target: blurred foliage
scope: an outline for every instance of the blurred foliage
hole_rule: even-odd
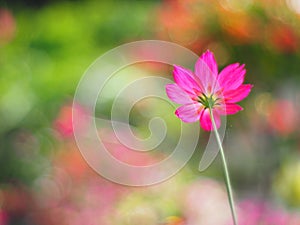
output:
[[[30,154],[28,149],[22,150],[23,146],[13,147],[17,141],[15,139],[25,133],[32,137],[36,143],[30,151],[38,151],[37,155],[42,154],[54,148],[52,124],[60,106],[72,98],[78,81],[91,62],[102,53],[124,42],[142,38],[152,33],[143,26],[144,23],[150,23],[147,12],[153,8],[152,4],[145,2],[129,4],[125,1],[120,1],[117,8],[114,2],[87,1],[79,2],[57,2],[39,9],[14,7],[10,10],[1,8],[0,16],[1,23],[0,80],[0,105],[1,125],[0,129],[1,139],[1,165],[9,164],[1,171],[1,181],[8,181],[12,179],[31,180],[34,176],[34,167],[38,167],[38,160],[31,158],[30,162],[25,163],[19,152],[25,151],[21,154]],[[134,13],[130,13],[133,9]]]

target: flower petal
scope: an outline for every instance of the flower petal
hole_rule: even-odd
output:
[[[213,92],[213,88],[215,85],[218,72],[217,64],[213,54],[208,49],[197,61],[195,67],[195,74],[197,77],[198,82],[201,83],[202,87],[205,89],[205,93],[211,93]]]
[[[238,102],[242,100],[248,96],[253,86],[254,85],[248,84],[244,84],[246,85],[241,85],[241,86],[234,90],[229,91],[226,93],[224,93],[224,97],[226,102],[231,103],[233,103]]]
[[[218,77],[218,82],[221,87],[222,87],[224,92],[228,91],[229,90],[233,90],[239,87],[243,83],[246,72],[246,71],[244,68],[245,64],[241,65],[238,63],[234,63],[236,64],[232,64],[224,68],[221,72]]]
[[[185,91],[192,97],[197,97],[197,92],[201,93],[201,88],[199,84],[197,83],[193,77],[193,73],[189,70],[179,66],[175,65],[174,66],[173,74],[174,76],[174,80],[180,88],[181,88]]]
[[[209,109],[206,109],[201,112],[200,123],[200,125],[204,130],[209,131],[213,130],[213,127],[212,122],[210,116]],[[217,129],[220,127],[221,123],[220,114],[215,110],[213,110],[214,121],[215,121]]]
[[[176,84],[167,84],[166,87],[166,92],[169,98],[174,102],[178,104],[186,104],[191,103],[193,102],[189,95],[184,91]]]
[[[182,120],[184,122],[189,123],[194,122],[198,120],[199,120],[200,116],[200,112],[202,111],[204,107],[199,103],[193,103],[191,104],[187,104],[180,107],[175,111],[176,116]]]
[[[218,73],[218,67],[213,53],[208,50],[204,53],[203,53],[201,57],[200,57],[207,65],[212,72],[217,75]]]
[[[234,103],[227,103],[224,105],[222,105],[216,108],[216,111],[221,115],[229,115],[234,114],[244,109],[240,106]]]

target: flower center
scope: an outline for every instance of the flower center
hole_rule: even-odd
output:
[[[219,98],[215,97],[217,96],[211,95],[208,96],[203,93],[199,96],[198,95],[198,99],[197,101],[202,104],[205,108],[213,108],[214,106],[219,104],[218,102]]]

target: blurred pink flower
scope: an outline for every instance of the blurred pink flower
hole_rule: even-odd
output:
[[[231,217],[229,205],[227,201],[227,197],[225,188],[221,184],[214,180],[210,179],[200,179],[199,181],[195,182],[191,185],[184,191],[183,198],[182,208],[184,217],[186,220],[186,225],[220,225],[224,223],[224,221],[229,221]]]
[[[103,143],[107,150],[113,157],[122,162],[128,164],[138,166],[146,166],[151,165],[157,163],[165,158],[165,155],[161,154],[145,154],[144,152],[134,151],[121,143],[114,132],[109,129],[107,128],[108,129],[103,129],[99,130],[99,136],[103,142]],[[130,140],[131,136],[128,136],[128,140]],[[126,135],[125,133],[122,135]]]
[[[188,3],[185,1],[171,0],[173,1],[166,1],[162,4],[161,8],[158,12],[158,17],[159,19],[158,26],[163,26],[164,29],[160,30],[160,34],[161,38],[166,38],[170,39],[175,42],[186,45],[192,44],[194,42],[199,38],[199,32],[203,26],[202,22],[197,20],[197,16],[187,7]]]
[[[87,166],[79,151],[75,148],[75,144],[72,141],[65,144],[65,151],[61,150],[59,154],[54,155],[53,168],[47,175],[40,178],[38,183],[40,187],[35,186],[33,210],[32,220],[36,223],[33,224],[50,225],[58,224],[63,225],[77,225],[81,224],[98,225],[109,225],[110,216],[114,214],[116,208],[116,204],[120,202],[122,197],[127,193],[127,187],[111,182],[100,176]]]
[[[270,43],[273,48],[279,52],[286,53],[293,53],[298,51],[299,49],[299,41],[300,43],[299,37],[297,33],[292,27],[287,24],[284,24],[277,21],[274,21],[273,23],[268,26],[265,30],[266,34],[265,35],[266,40]]]
[[[291,101],[282,99],[278,99],[271,103],[268,109],[268,123],[269,125],[274,131],[283,136],[287,136],[294,132],[298,127],[298,121],[299,123],[297,109],[296,107]]]
[[[30,202],[32,202],[32,198],[28,190],[25,186],[19,185],[7,185],[7,187],[2,190],[3,196],[3,210],[9,214],[18,215],[22,215],[28,208],[29,201]]]
[[[200,124],[203,129],[209,131],[213,129],[210,117],[209,108],[211,106],[217,127],[219,128],[221,123],[220,116],[223,115],[234,114],[243,109],[242,107],[234,103],[238,102],[247,97],[251,90],[252,85],[243,83],[246,71],[243,66],[238,63],[229,65],[218,74],[218,67],[215,59],[213,53],[208,50],[197,60],[195,67],[195,73],[189,70],[180,66],[175,65],[173,73],[176,84],[168,84],[166,87],[166,91],[169,98],[176,103],[183,105],[176,110],[175,114],[184,122],[191,123],[200,120]]]
[[[8,225],[9,224],[8,220],[8,216],[6,212],[0,209],[0,225]]]
[[[6,9],[1,9],[0,7],[0,44],[5,43],[3,44],[7,43],[12,40],[15,35],[16,27],[15,20],[11,12]]]
[[[73,128],[72,115],[72,111],[74,114],[74,112],[78,114],[77,117],[82,118],[79,125],[83,130],[85,123],[86,125],[86,110],[80,105],[76,103],[72,104],[67,104],[61,107],[57,117],[54,122],[54,127],[60,134],[63,138],[69,138],[73,136]]]
[[[239,205],[239,224],[242,225],[255,225],[259,224],[270,225],[287,225],[291,224],[292,215],[289,214],[282,210],[273,208],[266,202],[258,200],[253,200],[249,199],[251,200],[246,200],[241,202]]]

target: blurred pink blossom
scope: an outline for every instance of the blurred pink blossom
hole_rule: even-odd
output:
[[[42,186],[38,189],[39,193],[33,192],[35,199],[32,218],[37,224],[46,225],[53,225],[57,224],[64,225],[79,225],[83,224],[96,225],[109,225],[109,219],[116,207],[115,206],[126,192],[126,187],[111,182],[103,178],[97,174],[86,164],[79,151],[72,142],[68,142],[64,145],[66,149],[62,149],[58,154],[54,155],[53,166],[53,171],[38,180],[42,179]]]
[[[6,9],[1,9],[0,7],[0,44],[9,42],[14,36],[15,35],[16,27],[14,18],[10,11],[9,11]]]
[[[239,218],[239,224],[242,225],[255,225],[259,224],[268,225],[291,225],[292,219],[293,216],[285,211],[279,208],[276,208],[267,202],[261,200],[257,200],[249,199],[250,200],[245,200],[240,203],[239,206],[239,212],[238,210]],[[298,221],[298,224],[300,224],[300,221]]]
[[[146,153],[141,151],[135,151],[126,146],[120,142],[116,135],[113,131],[108,128],[106,129],[107,128],[99,130],[99,136],[103,142],[107,150],[114,157],[120,161],[124,163],[137,166],[144,166],[151,165],[157,163],[165,158],[166,157],[162,154],[157,153],[155,154]]]
[[[0,225],[8,225],[9,223],[8,216],[6,212],[0,209]]]
[[[162,5],[160,10],[158,11],[159,25],[163,25],[165,29],[160,34],[162,39],[165,36],[175,42],[187,45],[192,44],[196,41],[199,35],[199,31],[201,31],[202,26],[201,22],[195,20],[195,16],[192,12],[187,6],[187,1],[167,0]]]
[[[78,127],[84,129],[86,122],[87,116],[86,118],[87,113],[83,106],[82,106],[77,103],[72,104],[68,103],[64,105],[63,105],[59,111],[57,117],[54,122],[54,127],[59,133],[63,138],[68,138],[73,137],[73,128],[72,113],[77,113],[76,117],[81,119],[80,123]]]
[[[229,205],[227,199],[227,195],[224,187],[216,181],[208,179],[202,179],[190,185],[185,191],[183,198],[183,206],[182,210],[185,218],[186,218],[186,225],[219,225],[224,223],[224,221],[229,221],[231,217]]]
[[[268,121],[269,125],[274,131],[279,133],[281,135],[286,136],[298,129],[299,115],[298,115],[296,107],[291,101],[282,99],[277,99],[279,100],[274,100],[270,105],[268,109]]]
[[[299,37],[297,33],[290,25],[276,21],[275,21],[267,27],[266,32],[266,37],[267,41],[271,41],[271,43],[270,43],[274,49],[280,52],[285,53],[290,53],[297,52],[299,49],[299,45],[300,41]]]

